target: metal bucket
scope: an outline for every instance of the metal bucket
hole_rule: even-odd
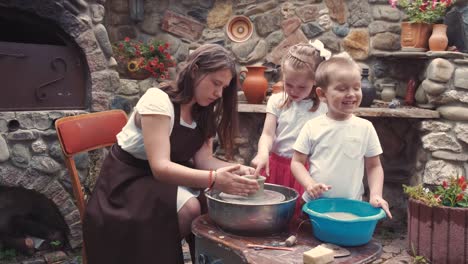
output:
[[[261,235],[269,235],[284,231],[287,227],[294,214],[296,199],[297,201],[299,195],[297,191],[288,187],[266,183],[264,189],[278,192],[286,196],[284,201],[272,204],[243,204],[228,202],[218,198],[221,191],[213,190],[206,193],[208,208],[208,214],[213,221],[224,230],[232,233],[250,236]]]

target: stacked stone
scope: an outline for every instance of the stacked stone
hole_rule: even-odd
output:
[[[418,89],[419,92],[416,98],[418,103],[431,106],[437,109],[442,118],[438,120],[424,121],[421,123],[420,130],[423,133],[422,140],[424,150],[430,154],[421,164],[425,162],[425,166],[420,166],[423,175],[422,182],[429,184],[440,184],[451,177],[467,175],[468,169],[468,78],[466,77],[468,73],[468,60],[464,59],[458,59],[450,60],[438,58],[430,62],[426,72],[426,78]]]

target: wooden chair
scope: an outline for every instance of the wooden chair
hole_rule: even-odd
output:
[[[127,116],[125,112],[121,110],[111,110],[107,111],[83,114],[75,116],[64,117],[59,119],[55,122],[55,126],[65,160],[66,165],[69,171],[74,194],[82,222],[84,217],[85,202],[81,184],[73,157],[79,153],[86,152],[113,145],[117,141],[116,136],[123,128],[127,121]],[[83,245],[83,263],[86,264],[86,257]]]

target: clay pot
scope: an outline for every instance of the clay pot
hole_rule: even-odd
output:
[[[429,49],[432,51],[445,51],[447,47],[448,43],[448,38],[446,33],[447,31],[447,25],[443,24],[434,24],[432,34],[429,39]]]
[[[391,102],[396,96],[396,85],[392,83],[389,83],[385,84],[381,84],[382,89],[381,94],[381,99],[386,102]]]
[[[245,178],[250,179],[256,180],[259,186],[259,188],[256,192],[249,195],[247,196],[250,198],[256,198],[260,197],[264,195],[264,186],[266,178],[267,177],[261,176],[256,177],[253,175],[244,175]]]
[[[426,23],[419,23],[401,22],[401,38],[400,42],[402,51],[408,50],[406,51],[426,51],[428,47],[428,41],[430,34],[431,29],[431,25]]]
[[[283,81],[280,81],[278,82],[273,85],[272,86],[272,92],[273,94],[281,92],[284,90],[284,85]]]
[[[247,71],[242,71],[239,73],[245,73],[246,77],[242,85],[242,89],[246,98],[248,103],[253,104],[262,104],[264,99],[266,95],[266,91],[268,87],[268,82],[264,75],[266,67],[262,66],[246,66]]]

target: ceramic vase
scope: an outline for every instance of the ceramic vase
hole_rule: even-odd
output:
[[[246,77],[242,85],[242,89],[246,98],[248,103],[253,104],[262,104],[264,99],[265,99],[266,91],[268,87],[268,82],[264,75],[266,67],[262,66],[246,66],[247,71],[241,71],[241,74],[246,72]]]
[[[375,88],[369,80],[368,78],[369,74],[369,70],[365,68],[364,68],[361,75],[362,77],[361,81],[362,99],[360,106],[363,107],[370,107],[373,101],[376,97],[376,90]]]
[[[395,89],[396,85],[392,83],[389,83],[385,84],[381,84],[382,88],[381,97],[382,100],[386,102],[391,102],[396,96],[396,91]]]
[[[280,81],[278,82],[273,85],[272,86],[272,92],[273,94],[281,92],[284,90],[283,85],[284,85],[283,81]]]
[[[415,100],[416,86],[416,80],[413,78],[411,78],[408,82],[405,97],[405,105],[411,106],[413,105]]]
[[[448,43],[447,30],[447,25],[443,24],[434,24],[432,34],[429,39],[429,49],[432,51],[445,51],[447,47]]]

